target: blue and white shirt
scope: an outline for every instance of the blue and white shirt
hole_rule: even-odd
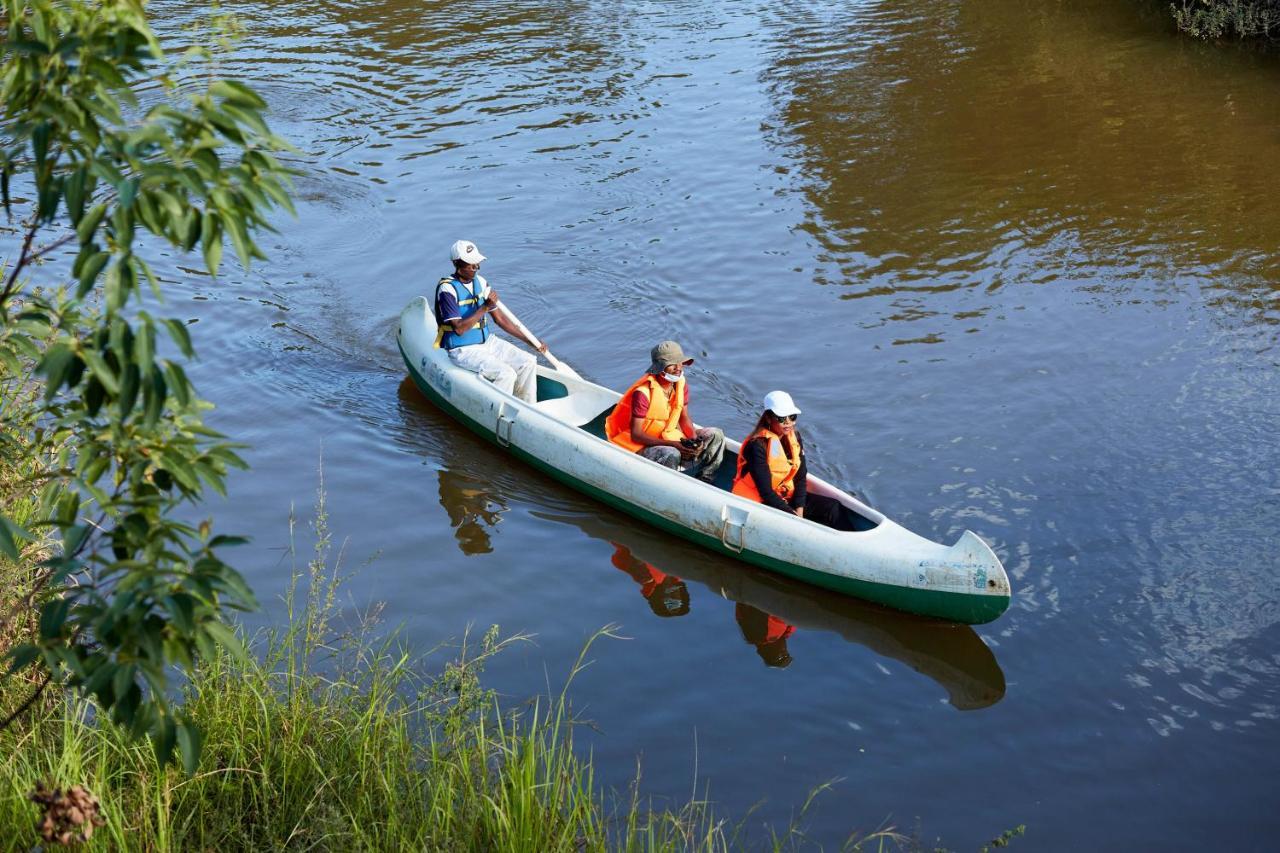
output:
[[[469,286],[454,278],[440,284],[438,291],[436,310],[438,323],[449,323],[462,318],[459,303],[459,288],[465,289]],[[477,273],[469,287],[481,303],[487,298],[490,289],[485,279]]]

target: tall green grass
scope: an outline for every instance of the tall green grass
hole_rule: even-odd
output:
[[[0,753],[9,756],[0,774],[0,845],[23,851],[37,845],[37,811],[27,796],[41,780],[60,786],[82,783],[101,799],[105,822],[86,847],[93,850],[365,850],[642,851],[739,849],[748,846],[787,850],[805,845],[803,834],[793,827],[750,844],[742,825],[718,820],[708,802],[696,799],[679,810],[649,808],[635,783],[627,793],[605,793],[596,783],[590,758],[575,748],[569,686],[586,659],[589,642],[560,691],[534,700],[517,712],[504,711],[480,679],[486,661],[523,637],[500,639],[496,627],[475,642],[466,637],[454,660],[432,677],[394,639],[378,639],[366,621],[346,630],[335,619],[341,560],[333,560],[322,489],[315,517],[316,551],[305,567],[295,569],[284,628],[263,633],[243,660],[225,654],[195,673],[184,689],[186,707],[205,735],[201,765],[193,776],[157,764],[150,746],[95,718],[91,703],[62,698],[0,733]],[[880,849],[900,838],[884,831],[844,847]],[[0,701],[13,702],[14,686],[5,682]]]
[[[39,530],[33,523],[38,509],[38,494],[45,481],[47,467],[56,464],[56,460],[41,458],[28,452],[28,437],[37,426],[36,415],[39,386],[30,381],[30,375],[15,375],[0,366],[0,427],[4,432],[0,437],[0,510],[20,528]],[[15,563],[0,553],[0,654],[32,635],[37,628],[36,611],[32,604],[38,577],[39,565],[49,554],[46,543],[18,540],[22,558]],[[28,671],[22,674],[0,680],[0,722],[39,690],[40,677]],[[8,666],[0,665],[0,676]]]

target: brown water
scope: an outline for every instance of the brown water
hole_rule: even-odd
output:
[[[241,562],[267,606],[254,624],[279,618],[290,502],[307,514],[322,452],[330,515],[350,568],[377,554],[348,586],[353,608],[385,600],[387,617],[421,650],[495,623],[538,639],[490,666],[491,683],[516,700],[558,685],[589,635],[613,622],[629,640],[599,642],[571,694],[599,731],[582,733],[604,784],[625,787],[641,759],[644,790],[670,805],[706,790],[725,815],[786,824],[816,785],[838,779],[802,822],[824,844],[889,822],[962,850],[1025,822],[1032,850],[1262,848],[1280,829],[1273,798],[1280,768],[1280,599],[1277,578],[1280,285],[1280,57],[1251,50],[1195,44],[1172,35],[1159,4],[1096,2],[432,2],[237,3],[250,35],[229,69],[250,79],[273,103],[275,127],[300,147],[299,217],[266,242],[270,263],[211,282],[170,263],[174,311],[192,319],[204,359],[194,373],[223,430],[252,443],[253,472],[234,478],[231,500],[211,508],[224,528],[254,535]],[[559,486],[463,431],[407,385],[392,335],[400,307],[448,271],[447,244],[473,238],[490,258],[483,272],[554,351],[593,379],[620,388],[638,374],[654,341],[673,336],[694,354],[694,417],[744,434],[765,391],[781,386],[796,396],[816,472],[859,491],[909,529],[948,543],[969,527],[995,546],[1015,582],[1011,611],[978,631],[903,617],[771,578],[658,534]],[[170,30],[187,7],[153,3]]]

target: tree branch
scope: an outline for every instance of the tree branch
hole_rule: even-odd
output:
[[[72,232],[56,240],[52,243],[41,248],[32,254],[28,261],[30,263],[39,260],[47,254],[57,249],[77,238],[76,232]]]
[[[24,240],[21,252],[18,259],[5,282],[3,290],[0,294],[0,310],[2,310],[8,301],[15,287],[17,278],[22,269],[29,263],[29,254],[31,245],[38,230],[38,224],[33,220]]]
[[[0,724],[0,731],[7,729],[15,720],[29,709],[34,702],[38,699],[50,682],[51,677],[47,672],[41,683],[25,701],[7,717]]]

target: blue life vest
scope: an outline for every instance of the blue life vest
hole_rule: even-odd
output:
[[[435,293],[434,310],[438,327],[437,337],[435,343],[436,348],[443,347],[447,350],[466,345],[482,344],[488,339],[488,317],[484,317],[466,333],[458,334],[452,330],[452,323],[446,324],[440,315],[439,300],[441,287],[447,284],[452,284],[459,306],[460,320],[465,320],[481,308],[483,301],[478,295],[483,291],[483,280],[478,275],[473,281],[473,290],[454,276],[442,278],[438,283]]]

